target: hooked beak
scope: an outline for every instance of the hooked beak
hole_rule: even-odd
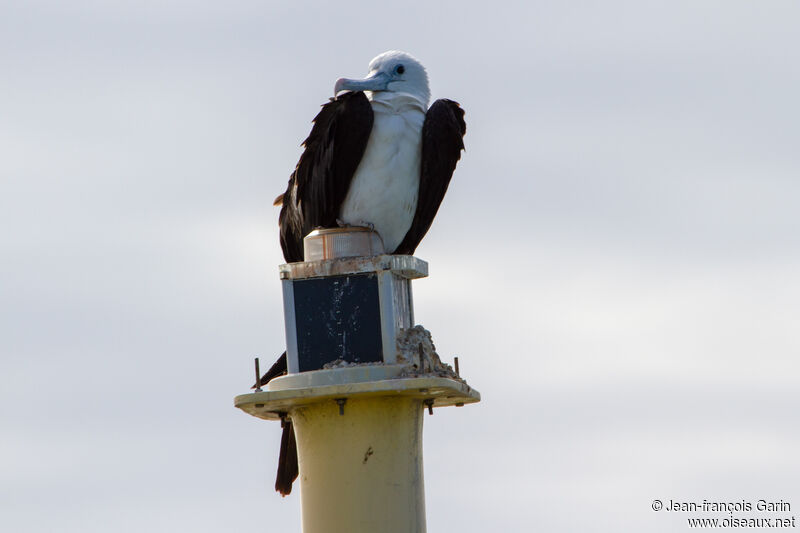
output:
[[[341,91],[347,90],[354,91],[382,91],[386,89],[391,79],[388,74],[381,72],[377,72],[364,79],[355,79],[341,78],[336,81],[334,91],[334,97]]]

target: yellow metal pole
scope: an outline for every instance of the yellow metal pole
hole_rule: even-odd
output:
[[[422,533],[426,531],[422,453],[423,404],[419,399],[389,396],[347,400],[340,415],[340,405],[332,401],[311,404],[292,410],[291,415],[295,428],[299,459],[303,533]]]

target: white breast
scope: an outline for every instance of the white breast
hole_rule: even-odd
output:
[[[372,225],[382,238],[387,252],[392,253],[404,238],[412,222],[416,209],[418,196],[421,152],[421,131],[425,116],[425,107],[417,98],[401,93],[382,92],[369,94],[374,114],[373,126],[364,155],[353,177],[348,193],[340,210],[339,219],[348,225]]]

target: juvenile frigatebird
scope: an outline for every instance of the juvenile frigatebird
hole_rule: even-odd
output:
[[[274,203],[282,207],[279,217],[280,241],[286,262],[303,262],[303,240],[313,229],[346,226],[366,226],[378,232],[386,253],[411,255],[429,229],[442,201],[462,151],[465,131],[464,112],[456,101],[437,99],[429,108],[430,92],[426,70],[418,60],[405,52],[387,51],[370,61],[368,77],[361,79],[340,78],[335,82],[334,95],[314,118],[311,133],[303,144],[305,149],[289,179],[287,190]],[[285,420],[275,489],[283,495],[288,495],[298,474],[297,452],[292,423]],[[286,356],[285,352],[260,381],[261,385],[286,372]]]

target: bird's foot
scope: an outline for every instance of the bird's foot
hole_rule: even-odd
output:
[[[367,222],[363,221],[359,221],[354,224],[347,223],[340,219],[337,219],[337,224],[341,227],[362,227],[367,228],[371,231],[375,231],[374,224]]]

